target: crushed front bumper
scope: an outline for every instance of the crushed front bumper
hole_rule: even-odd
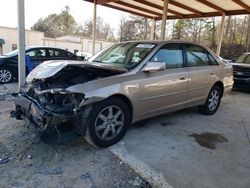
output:
[[[43,106],[35,99],[28,96],[24,94],[19,94],[15,99],[16,111],[15,111],[11,113],[11,117],[19,119],[23,119],[39,128],[39,129],[46,130],[52,127],[58,126],[64,123],[68,122],[72,122],[73,126],[75,126],[75,124],[79,123],[78,119],[79,119],[80,114],[78,114],[74,113],[72,109],[57,109],[57,111],[48,110]]]

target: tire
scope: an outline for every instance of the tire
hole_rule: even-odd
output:
[[[129,126],[131,122],[131,117],[129,108],[126,103],[117,97],[113,97],[105,100],[102,102],[94,104],[89,108],[90,110],[86,109],[86,111],[89,111],[87,118],[83,118],[81,123],[86,123],[87,127],[85,135],[85,140],[92,145],[96,145],[102,147],[107,147],[112,145],[116,143],[121,140],[126,133]]]
[[[4,84],[9,83],[13,80],[13,72],[10,68],[6,67],[0,67],[0,84]]]
[[[205,104],[200,106],[199,107],[200,112],[206,115],[213,115],[218,109],[220,105],[222,94],[221,88],[219,86],[215,85],[216,86],[213,86],[209,93],[208,97]]]

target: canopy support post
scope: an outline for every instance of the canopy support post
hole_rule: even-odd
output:
[[[21,88],[25,83],[26,74],[25,57],[25,11],[24,0],[17,0],[18,10],[18,88],[20,92]]]
[[[95,53],[95,48],[96,34],[96,16],[97,2],[96,1],[98,0],[94,0],[94,5],[93,16],[93,20],[92,35],[92,55],[96,54]]]
[[[167,15],[168,10],[168,6],[169,0],[164,0],[163,14],[162,18],[161,31],[161,40],[165,40],[166,25]]]
[[[225,14],[223,14],[221,19],[220,30],[218,39],[217,44],[217,48],[216,53],[219,57],[220,56],[221,48],[223,37],[224,30],[225,20]]]
[[[156,22],[155,18],[152,19],[151,32],[151,40],[155,40],[155,32],[156,26]]]

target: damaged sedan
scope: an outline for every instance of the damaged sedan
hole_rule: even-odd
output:
[[[15,99],[16,109],[11,115],[18,119],[23,119],[44,131],[57,130],[64,124],[71,125],[74,133],[83,136],[89,141],[98,146],[105,147],[115,144],[124,136],[130,124],[155,116],[193,106],[199,106],[200,111],[205,114],[210,115],[214,114],[219,107],[222,96],[231,90],[233,85],[232,67],[220,61],[216,55],[210,50],[198,44],[186,42],[174,41],[139,41],[120,43],[103,50],[88,60],[88,62],[66,61],[48,61],[38,66],[30,73],[26,79],[26,83],[19,94]]]

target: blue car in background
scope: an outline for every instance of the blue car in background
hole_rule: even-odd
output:
[[[84,57],[79,57],[69,51],[57,48],[49,47],[27,47],[26,50],[26,74],[27,74],[34,68],[41,63],[48,60],[84,60]],[[2,56],[0,56],[0,84],[7,83],[8,83],[18,78],[18,52],[19,51],[15,50],[13,51],[8,53]]]

